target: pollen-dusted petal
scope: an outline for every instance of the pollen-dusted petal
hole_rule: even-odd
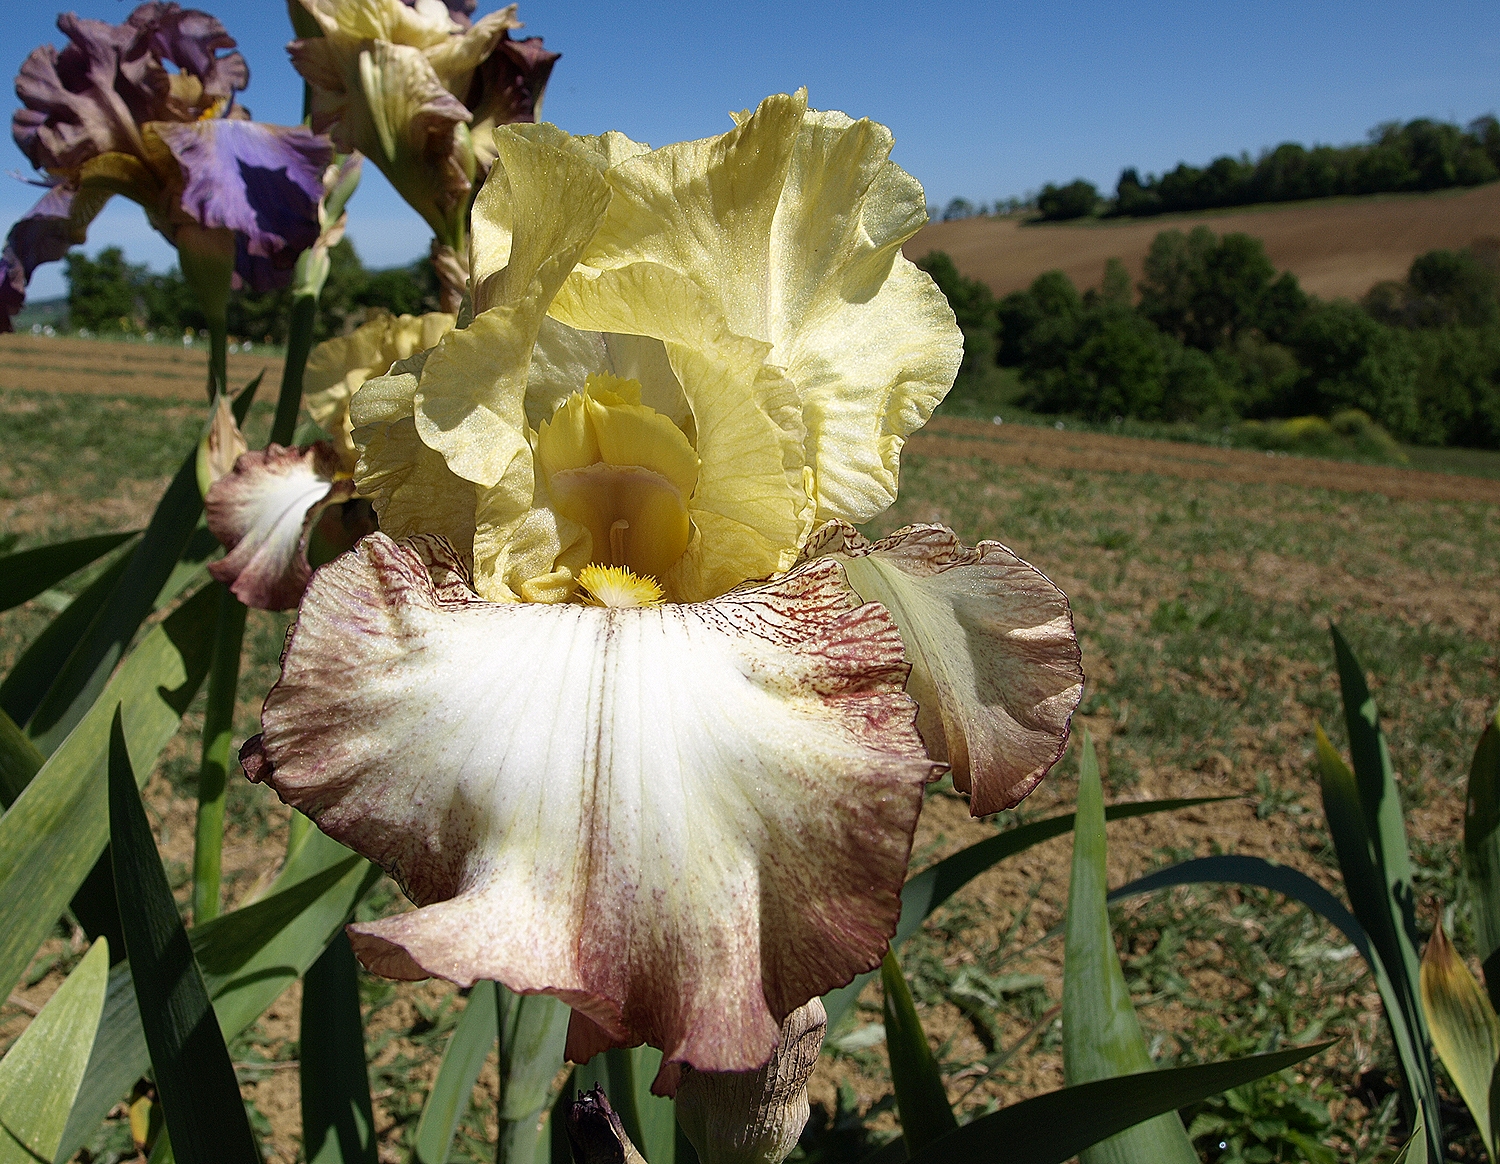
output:
[[[809,459],[815,468],[819,522],[836,519],[860,523],[886,510],[896,498],[900,453],[909,434],[923,425],[951,386],[962,360],[962,337],[945,297],[928,275],[897,254],[888,276],[869,300],[844,302],[822,327],[809,327],[785,348],[789,375],[797,384],[808,434]]]
[[[335,837],[390,869],[421,909],[351,928],[357,954],[386,975],[500,981],[515,990],[561,996],[615,1042],[648,1042],[665,1050],[665,1087],[676,1063],[716,1071],[758,1068],[776,1045],[779,1023],[800,1004],[878,963],[894,927],[922,787],[933,771],[913,726],[898,632],[883,607],[859,603],[833,561],[813,562],[772,584],[700,604],[617,609],[441,599],[418,554],[376,533],[318,572],[309,588],[263,716],[264,737],[245,746],[246,768]]]
[[[333,480],[339,465],[337,453],[327,441],[301,448],[287,448],[273,443],[264,450],[241,455],[231,472],[214,483],[205,497],[206,524],[228,551],[224,558],[209,565],[210,573],[247,605],[258,609],[281,610],[296,606],[312,572],[307,556],[308,538],[326,508],[353,496],[353,482]]]
[[[386,374],[394,363],[432,347],[456,325],[456,315],[438,312],[395,316],[382,312],[350,333],[318,344],[310,354],[304,375],[305,402],[311,418],[333,437],[347,468],[352,468],[358,455],[352,440],[352,424],[349,413],[351,397],[369,378]]]
[[[936,525],[912,525],[872,544],[844,523],[832,523],[815,533],[807,554],[832,556],[843,561],[850,585],[867,601],[883,603],[899,625],[913,669],[907,687],[919,706],[918,727],[933,757],[951,764],[955,786],[971,795],[971,812],[980,817],[1012,806],[1030,792],[1060,757],[1068,739],[1070,718],[1082,695],[1083,673],[1068,600],[1044,575],[996,541],[983,541],[975,548],[964,547],[950,530]]]

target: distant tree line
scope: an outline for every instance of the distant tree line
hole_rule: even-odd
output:
[[[1347,195],[1431,190],[1478,185],[1500,178],[1500,120],[1486,114],[1464,127],[1429,119],[1384,123],[1371,131],[1367,143],[1340,147],[1283,143],[1252,161],[1248,155],[1219,157],[1203,168],[1182,163],[1166,174],[1141,176],[1136,167],[1126,168],[1120,175],[1113,200],[1105,200],[1093,185],[1082,178],[1062,187],[1049,183],[1035,199],[1043,219],[1066,220],[1101,213],[1107,216],[1146,216],[1163,213]]]
[[[178,269],[156,274],[143,265],[128,263],[119,247],[106,247],[93,260],[79,250],[66,256],[69,326],[104,334],[181,334],[207,325]],[[342,333],[348,325],[360,322],[369,308],[384,308],[398,314],[438,310],[438,285],[430,263],[425,258],[405,267],[374,271],[366,270],[349,240],[342,240],[331,252],[330,274],[319,300],[318,340]],[[230,336],[264,342],[284,343],[290,303],[290,290],[257,293],[246,290],[233,292],[227,313]]]
[[[1406,281],[1379,284],[1359,303],[1320,300],[1303,292],[1293,274],[1276,272],[1259,240],[1244,234],[1218,236],[1202,225],[1188,234],[1173,229],[1156,235],[1135,295],[1123,263],[1110,259],[1101,288],[1081,293],[1063,272],[1043,273],[1029,287],[997,300],[984,283],[963,277],[943,252],[933,252],[920,262],[945,292],[965,335],[965,358],[954,393],[983,391],[1000,366],[1017,368],[1024,395],[1016,402],[1034,411],[1103,420],[1119,417],[1219,425],[1242,419],[1314,415],[1329,417],[1351,408],[1361,410],[1402,441],[1500,449],[1500,240],[1482,240],[1460,251],[1433,251],[1413,261]]]

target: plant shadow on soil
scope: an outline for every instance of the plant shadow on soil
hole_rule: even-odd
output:
[[[995,536],[1047,573],[1072,600],[1089,682],[1077,719],[1097,740],[1110,800],[1233,794],[1235,801],[1110,825],[1112,885],[1175,860],[1221,851],[1261,855],[1293,866],[1336,889],[1336,863],[1324,832],[1310,745],[1315,722],[1341,744],[1343,726],[1326,625],[1337,620],[1370,672],[1405,799],[1425,926],[1441,902],[1455,904],[1458,948],[1473,948],[1458,861],[1463,789],[1474,741],[1500,692],[1500,563],[1487,550],[1500,536],[1500,509],[1477,503],[1414,501],[1302,488],[997,464],[979,457],[906,455],[899,503],[869,533],[916,521],[942,521],[971,543]],[[1398,1120],[1387,1087],[1395,1066],[1372,981],[1339,935],[1301,909],[1261,892],[1202,886],[1137,900],[1112,912],[1128,980],[1159,1064],[1185,1063],[1336,1036],[1335,1049],[1261,1087],[1259,1103],[1292,1102],[1345,1162],[1389,1161]],[[1053,935],[1067,898],[1068,837],[1029,850],[976,880],[901,951],[951,1097],[965,1119],[1062,1084],[1059,1025],[1062,938]],[[0,392],[10,440],[0,479],[0,531],[23,545],[141,524],[199,430],[201,407],[154,401]],[[364,975],[362,985],[382,1161],[409,1159],[422,1101],[464,997],[445,983],[392,984]],[[832,1033],[810,1089],[815,1111],[796,1160],[855,1161],[897,1132],[879,1024],[879,988],[868,989],[848,1025]],[[300,1131],[296,1072],[298,991],[294,988],[231,1048],[270,1158],[291,1163]],[[977,822],[945,781],[933,787],[912,855],[915,869],[1000,829],[1072,808],[1077,763],[1071,752],[1019,809]],[[147,798],[172,880],[186,906],[202,698],[148,785]],[[241,901],[273,876],[284,844],[287,812],[264,788],[232,782],[225,864],[228,899]],[[235,744],[255,730],[261,699],[274,678],[288,616],[252,614]],[[454,1160],[491,1159],[499,1078],[491,1055],[454,1148]],[[0,617],[0,665],[8,665],[61,601],[54,592]],[[17,994],[30,1006],[49,995],[77,955],[60,929]],[[98,1152],[129,1147],[123,1119],[113,1119],[93,1146]],[[372,916],[405,907],[388,882],[363,909]],[[1477,1160],[1477,1142],[1455,1123],[1452,1160]],[[20,1031],[24,1010],[0,1008],[0,1045]],[[1199,1143],[1206,1160],[1217,1159],[1211,1136]],[[255,407],[262,441],[268,406]]]

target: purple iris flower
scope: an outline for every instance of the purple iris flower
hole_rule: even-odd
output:
[[[121,193],[141,204],[153,226],[176,246],[184,226],[233,233],[236,283],[264,290],[288,284],[297,256],[319,237],[319,203],[334,150],[328,138],[303,128],[254,123],[234,96],[248,84],[249,69],[223,24],[207,13],[153,0],[137,7],[120,26],[64,13],[57,23],[70,42],[62,49],[43,44],[28,56],[17,78],[17,92],[25,107],[13,115],[13,134],[20,149],[43,175],[47,193],[11,230],[0,258],[0,331],[8,331],[33,270],[86,240],[87,227],[112,194]]]

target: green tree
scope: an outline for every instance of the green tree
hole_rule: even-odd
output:
[[[1380,324],[1359,306],[1344,300],[1319,304],[1303,319],[1292,339],[1292,347],[1304,371],[1297,388],[1297,411],[1327,415],[1350,407],[1362,410],[1398,438],[1410,440],[1430,439],[1431,428],[1421,422],[1417,401],[1417,360],[1404,331]]]
[[[1199,226],[1186,236],[1175,230],[1158,234],[1144,262],[1140,311],[1165,333],[1206,353],[1234,343],[1240,334],[1257,329],[1273,339],[1290,333],[1308,304],[1294,277],[1288,273],[1278,277],[1259,240],[1242,233],[1229,233],[1218,239],[1207,227]]]
[[[1115,257],[1111,257],[1106,262],[1098,297],[1101,302],[1127,307],[1131,305],[1133,294],[1130,276],[1123,262]]]
[[[964,338],[964,357],[955,387],[956,391],[987,386],[995,368],[997,352],[997,330],[996,301],[988,285],[979,280],[963,277],[947,253],[934,250],[918,261],[917,266],[929,274],[948,300]]]
[[[1068,220],[1086,216],[1094,213],[1099,203],[1099,192],[1093,184],[1083,179],[1078,179],[1061,188],[1050,183],[1045,186],[1038,197],[1037,205],[1044,220]]]
[[[1495,272],[1479,262],[1470,249],[1458,251],[1435,250],[1414,258],[1407,279],[1414,302],[1416,326],[1456,326],[1476,328],[1490,327],[1500,321],[1500,304],[1497,300],[1497,280]]]
[[[81,251],[70,252],[66,257],[66,275],[69,286],[68,302],[72,326],[100,331],[127,331],[140,327],[145,321],[145,305],[143,287],[148,277],[147,268],[126,263],[121,247],[111,246],[101,250],[96,258],[91,260]]]

